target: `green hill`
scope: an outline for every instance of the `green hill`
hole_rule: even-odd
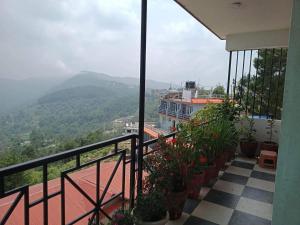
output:
[[[94,74],[85,72],[73,77],[54,87],[44,95],[32,103],[19,109],[0,117],[0,149],[9,146],[13,143],[20,144],[28,140],[30,135],[33,131],[39,133],[49,144],[53,140],[79,137],[88,133],[110,126],[112,121],[117,118],[133,115],[137,115],[138,107],[138,87],[134,85],[115,81],[115,78],[105,75]],[[146,100],[146,118],[150,119],[156,116],[158,98],[151,96],[149,91]]]

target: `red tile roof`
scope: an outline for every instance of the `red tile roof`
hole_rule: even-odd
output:
[[[92,209],[92,205],[78,190],[73,187],[69,181],[65,180],[66,221],[67,223],[88,211]],[[70,174],[70,177],[91,197],[95,200],[96,196],[96,167],[93,166]],[[49,210],[49,225],[60,225],[61,196],[59,195],[49,200],[48,204]],[[100,197],[108,181],[116,163],[114,160],[110,162],[103,162],[100,166]],[[120,164],[118,169],[105,197],[104,201],[108,200],[114,195],[122,191],[122,164]],[[24,224],[23,220],[24,216],[24,209],[23,200],[21,200],[10,217],[7,223],[9,225],[20,225]],[[43,204],[40,203],[30,209],[30,225],[43,225]],[[0,220],[8,210],[17,194],[1,199],[0,200]],[[30,195],[30,203],[42,197],[43,191],[42,184],[38,184],[30,187],[29,191]],[[48,182],[48,190],[49,194],[53,193],[60,190],[60,178],[58,178]],[[127,164],[125,172],[126,181],[125,182],[125,198],[129,199],[129,175],[130,169],[129,164]],[[121,204],[121,200],[117,198],[116,202],[105,208],[106,213],[110,213]],[[75,224],[86,225],[89,217],[87,217]]]
[[[144,130],[144,132],[149,135],[149,136],[153,138],[157,138],[161,135],[165,135],[168,133],[165,131],[161,130],[157,128],[147,127],[145,125]]]
[[[211,103],[218,104],[223,102],[223,99],[213,98],[193,98],[191,102],[193,103],[191,104],[207,104]]]

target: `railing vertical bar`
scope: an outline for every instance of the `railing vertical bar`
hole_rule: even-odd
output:
[[[100,195],[99,191],[100,193],[100,161],[97,161],[96,166],[96,204],[97,202],[95,211],[96,217],[96,225],[99,225],[100,223],[100,218],[99,214],[100,210],[100,203],[99,201]]]
[[[254,83],[254,91],[253,96],[252,111],[252,119],[255,112],[255,106],[256,96],[257,80],[258,68],[256,68]],[[260,50],[257,50],[257,58],[259,61],[260,51]]]
[[[233,97],[235,100],[236,85],[237,76],[238,68],[239,55],[239,51],[236,51],[237,55],[236,53],[236,62],[235,75],[234,84],[233,91],[234,97]]]
[[[117,153],[118,149],[118,143],[115,143],[114,146],[114,152]]]
[[[76,167],[80,167],[80,154],[79,154],[77,155],[76,156]]]
[[[275,112],[274,119],[278,118],[277,117],[277,109],[278,105],[279,93],[279,88],[281,87],[280,84],[281,75],[282,65],[283,50],[281,47],[280,54],[279,69],[279,71],[277,81],[277,89],[276,87],[277,92],[276,97],[275,108]]]
[[[263,104],[262,106],[263,101],[264,89],[264,83],[266,71],[267,65],[266,67],[267,63],[267,49],[265,49],[264,54],[264,73],[262,75],[262,79],[263,77],[262,82],[261,92],[260,101],[260,109],[259,116],[260,118],[262,114],[262,110]]]
[[[64,173],[62,173],[61,176],[61,225],[65,225],[65,186]]]
[[[44,225],[48,225],[48,164],[44,164],[43,167],[43,215]]]
[[[125,178],[126,174],[125,175],[126,169],[126,152],[124,152],[122,153],[123,161],[123,166],[122,170],[123,168],[122,175],[122,207],[124,210],[125,202],[125,182],[126,182]]]
[[[250,81],[252,65],[252,51],[253,53],[252,49],[250,52],[250,56],[249,71],[248,75],[247,88],[246,103],[246,113],[248,113],[249,96]]]
[[[149,148],[148,144],[146,147],[145,145],[145,152],[148,153],[149,149]]]
[[[133,209],[134,207],[135,189],[135,173],[136,155],[136,138],[132,138],[131,141],[131,152],[130,175],[130,209]]]
[[[5,190],[4,176],[1,175],[0,178],[0,196],[4,194]]]
[[[244,50],[243,57],[242,72],[241,82],[240,87],[240,104],[242,104],[243,92],[243,88],[244,74],[245,62],[245,58],[246,50]]]
[[[227,97],[229,97],[230,86],[231,74],[231,69],[232,55],[232,51],[230,51],[229,54],[229,60],[228,73],[227,86],[227,90],[226,94],[227,92]]]
[[[24,225],[29,225],[30,223],[29,205],[29,186],[26,186],[24,190]]]
[[[268,94],[267,107],[267,116],[269,119],[270,114],[269,110],[270,106],[270,102],[271,92],[272,86],[273,74],[273,70],[274,58],[275,50],[273,47],[271,57],[271,67],[270,71],[271,75],[270,73],[269,86]]]

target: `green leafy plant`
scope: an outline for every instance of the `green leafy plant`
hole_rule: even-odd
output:
[[[224,99],[223,103],[216,105],[216,113],[218,118],[222,117],[223,118],[230,119],[228,120],[233,121],[238,120],[240,113],[240,112],[242,109],[242,107],[238,104],[231,100],[228,97]]]
[[[268,130],[267,133],[269,136],[269,141],[270,143],[273,142],[273,132],[276,133],[277,133],[277,130],[274,130],[274,125],[275,121],[272,119],[268,119],[267,121],[267,125],[266,129]]]
[[[243,140],[250,142],[256,141],[254,134],[255,134],[256,130],[255,131],[254,126],[255,124],[254,119],[247,117],[249,116],[244,116],[240,121],[240,134]]]
[[[220,118],[228,119],[232,121],[238,120],[240,112],[243,108],[238,104],[228,98],[225,98],[222,103],[218,104],[208,104],[205,108],[200,110],[196,112],[194,117],[202,122],[205,122]]]
[[[135,208],[133,213],[137,220],[150,222],[151,221],[157,221],[162,219],[166,217],[167,210],[166,205],[165,198],[163,194],[157,190],[153,190],[153,191],[147,193],[141,194],[138,195],[136,208]]]

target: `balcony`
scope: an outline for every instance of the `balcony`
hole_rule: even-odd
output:
[[[6,168],[0,170],[1,185],[0,216],[3,224],[46,224],[45,220],[50,224],[91,224],[99,222],[106,223],[110,220],[116,208],[127,206],[134,207],[138,180],[137,171],[139,162],[137,158],[138,150],[137,141],[139,137],[135,134],[129,135],[67,151],[54,155]],[[264,224],[271,224],[273,198],[275,175],[275,170],[261,168],[256,164],[256,160],[238,156],[234,159],[227,162],[214,179],[202,187],[196,199],[187,199],[183,211],[183,216],[175,222],[171,221],[167,224],[189,224],[196,220],[198,224],[212,222],[216,224],[223,224],[225,220],[230,224],[237,224],[241,217]],[[8,187],[5,182],[5,178],[30,169],[42,170],[43,183],[31,186],[27,185],[20,187]],[[74,165],[69,169],[62,171],[60,177],[53,180],[48,180],[49,166],[68,159],[73,159]],[[83,163],[84,154],[93,151],[98,151],[109,146],[113,146],[113,150],[109,155]],[[143,159],[155,152],[155,144],[159,139],[154,139],[143,143]],[[122,142],[130,142],[130,151],[126,158],[126,150],[118,148]],[[175,137],[176,133],[171,133],[165,137]],[[37,219],[36,215],[43,215]],[[85,207],[77,207],[78,204]]]
[[[261,122],[263,118],[283,119],[278,166],[276,173],[276,193],[274,188],[275,170],[261,169],[255,161],[243,158],[239,155],[225,165],[210,184],[203,187],[197,199],[186,201],[183,216],[178,220],[168,224],[215,224],[244,225],[271,224],[280,225],[284,224],[295,225],[300,224],[299,215],[300,203],[299,193],[299,131],[299,87],[299,44],[300,4],[298,0],[290,1],[265,1],[260,4],[236,2],[229,6],[225,2],[176,0],[182,7],[219,37],[226,40],[226,47],[229,52],[229,67],[227,83],[227,93],[231,98],[231,102],[238,103],[244,106],[244,111],[240,111],[241,115],[246,114],[254,119],[257,133],[266,133]],[[23,224],[27,225],[50,224],[97,224],[111,219],[111,212],[118,206],[128,205],[133,209],[137,191],[142,191],[143,171],[147,166],[142,159],[154,152],[152,147],[158,139],[143,142],[144,108],[140,106],[140,128],[139,135],[133,134],[98,143],[9,167],[0,169],[0,193],[1,199],[0,224]],[[146,58],[146,23],[147,1],[143,0],[142,8],[141,51],[141,73],[140,104],[144,107]],[[18,174],[36,168],[42,175],[42,183],[36,186],[25,185],[20,187],[12,187],[7,184],[7,177],[14,176],[17,180]],[[68,169],[62,171],[60,177],[53,181],[48,178],[50,164],[59,165],[58,162],[71,159],[74,164]],[[112,145],[115,147],[112,154],[83,163],[82,157],[86,152],[97,151]],[[258,61],[264,56],[263,66],[253,72],[253,53],[257,54]],[[119,149],[118,145],[125,140],[130,143],[130,158],[126,159],[126,149]],[[278,95],[279,90],[285,88],[285,93],[282,105]],[[285,47],[289,47],[288,61],[285,65],[284,56]],[[94,170],[93,174],[87,173],[76,177],[76,172],[83,172],[87,170]],[[103,179],[103,172],[110,172],[109,176]],[[81,198],[67,196],[74,193]],[[114,184],[118,184],[119,190],[114,190]],[[175,132],[166,137],[175,137]],[[273,61],[276,55],[279,60]],[[282,78],[286,71],[286,79]],[[38,219],[31,215],[39,215]],[[39,195],[33,195],[34,190]],[[248,60],[248,67],[244,66]],[[107,166],[110,161],[113,165]],[[285,80],[283,84],[280,79]]]
[[[167,113],[168,116],[176,117],[177,115],[178,114],[174,111],[176,110],[168,110]]]
[[[166,114],[167,110],[167,109],[163,107],[159,107],[159,108],[158,112],[162,114]]]
[[[182,113],[179,113],[178,116],[178,118],[183,120],[187,120],[191,118],[191,115],[186,114]]]

